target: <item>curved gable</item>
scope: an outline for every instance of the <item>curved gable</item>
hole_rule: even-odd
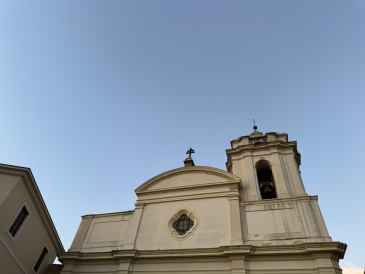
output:
[[[202,166],[195,166],[191,167],[185,167],[172,170],[166,172],[156,176],[147,181],[135,190],[137,194],[145,192],[185,187],[194,186],[215,184],[219,183],[228,182],[239,182],[240,178],[233,174],[223,170],[215,168]]]

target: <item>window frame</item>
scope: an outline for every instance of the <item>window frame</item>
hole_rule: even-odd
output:
[[[185,214],[183,214],[173,223],[173,227],[177,232],[180,236],[181,236],[185,235],[189,230],[191,228],[194,226],[194,221],[189,218],[190,217]]]
[[[43,248],[39,255],[37,260],[34,265],[32,269],[32,272],[35,274],[39,273],[40,268],[41,269],[43,262],[44,264],[45,259],[49,253],[50,252],[48,246],[45,244],[43,247]],[[44,249],[48,250],[47,251],[42,259],[42,261],[40,262],[37,270],[34,269],[37,264],[43,253]]]
[[[183,208],[173,213],[175,214],[171,214],[166,224],[166,229],[169,235],[175,239],[176,240],[184,240],[188,237],[192,235],[194,235],[196,230],[199,225],[199,218],[193,210],[187,208]],[[179,232],[173,227],[174,222],[178,221],[182,215],[186,215],[192,222],[193,220],[193,226],[192,226],[187,230],[185,234],[179,236]]]
[[[7,229],[6,232],[12,241],[14,242],[17,238],[21,231],[25,225],[31,214],[31,212],[27,203],[26,202],[22,204],[22,205],[18,211],[18,212]],[[25,206],[25,208],[27,211],[28,212],[27,216],[26,216],[13,237],[12,233],[10,231],[10,229],[13,225],[16,220]]]

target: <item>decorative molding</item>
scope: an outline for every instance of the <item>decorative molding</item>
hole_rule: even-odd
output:
[[[230,195],[235,195],[237,194],[237,190],[234,191],[229,191],[217,193],[205,194],[197,194],[180,196],[164,198],[146,199],[139,199],[137,204],[135,205],[139,205],[141,203],[147,204],[156,203],[166,202],[177,201],[189,200],[196,199],[202,199],[213,198],[226,197]]]
[[[249,255],[251,260],[254,259],[260,260],[268,258],[277,259],[283,255],[292,257],[300,255],[310,255],[314,258],[316,257],[329,256],[325,254],[330,254],[339,258],[342,259],[347,247],[346,244],[339,242],[330,242],[322,243],[304,243],[296,245],[266,246],[239,245],[237,246],[223,246],[215,248],[175,249],[149,250],[137,250],[133,249],[127,250],[114,250],[110,252],[91,252],[89,253],[73,252],[58,253],[60,262],[65,263],[65,261],[87,261],[94,262],[94,260],[105,260],[118,259],[122,257],[141,259],[150,259],[155,258],[159,259],[164,258],[189,258],[197,262],[201,257],[203,261],[208,257],[224,257],[236,254]]]
[[[171,215],[169,219],[166,224],[166,229],[169,234],[169,236],[173,237],[176,240],[184,240],[195,233],[195,231],[199,225],[199,219],[195,212],[195,211],[186,208],[182,208],[175,213]],[[177,231],[173,228],[173,223],[179,219],[184,214],[188,216],[188,218],[192,220],[194,223],[193,227],[192,227],[183,235],[179,235]]]
[[[168,192],[177,191],[194,189],[211,188],[224,186],[233,185],[240,187],[240,181],[226,181],[222,182],[216,182],[212,183],[200,184],[184,186],[173,187],[160,189],[146,190],[141,193],[138,193],[140,197],[141,195],[142,194],[148,194],[153,193]]]
[[[318,196],[309,196],[305,195],[307,196],[301,196],[289,198],[277,198],[261,200],[256,201],[244,202],[240,202],[241,207],[242,206],[251,205],[271,204],[280,203],[284,203],[302,201],[310,201],[315,200],[313,201],[318,201]]]
[[[137,195],[144,192],[148,191],[148,187],[162,180],[183,174],[190,173],[202,173],[214,175],[218,177],[220,177],[228,181],[240,182],[240,178],[237,176],[233,174],[223,170],[215,168],[203,166],[194,166],[192,167],[184,167],[168,171],[160,174],[152,178],[144,183],[138,187],[135,191]]]
[[[264,143],[259,146],[252,144],[240,145],[234,148],[228,149],[226,151],[227,157],[228,159],[226,165],[229,166],[231,165],[231,161],[236,160],[236,158],[232,160],[233,156],[242,158],[248,156],[255,156],[251,154],[254,152],[263,151],[269,149],[275,149],[275,151],[270,151],[270,153],[266,153],[263,155],[270,155],[279,153],[280,154],[284,154],[297,153],[297,142],[295,141],[288,142],[276,141],[272,141],[270,142]],[[264,156],[262,155],[254,155],[257,156]],[[291,151],[287,152],[289,148],[290,150]]]
[[[95,214],[83,215],[82,218],[83,219],[91,218],[104,217],[118,216],[123,215],[130,215],[134,214],[135,210],[132,210],[128,211],[119,212],[107,213]]]

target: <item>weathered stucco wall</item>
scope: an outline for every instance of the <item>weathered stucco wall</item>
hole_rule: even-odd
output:
[[[97,251],[101,252],[114,250],[123,248],[125,244],[127,232],[129,228],[130,220],[133,219],[134,213],[133,211],[129,212],[125,212],[84,216],[81,223],[74,240],[68,252],[82,251],[80,252],[92,252]]]
[[[256,245],[269,245],[298,244],[306,242],[329,242],[331,241],[318,206],[317,196],[307,196],[307,197],[284,199],[274,199],[269,202],[264,202],[260,201],[240,204],[241,208],[242,232],[245,244]]]

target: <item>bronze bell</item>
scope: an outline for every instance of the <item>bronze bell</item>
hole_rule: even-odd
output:
[[[267,199],[276,198],[275,190],[274,189],[270,184],[267,183],[263,185],[260,190],[261,192],[262,199]]]

